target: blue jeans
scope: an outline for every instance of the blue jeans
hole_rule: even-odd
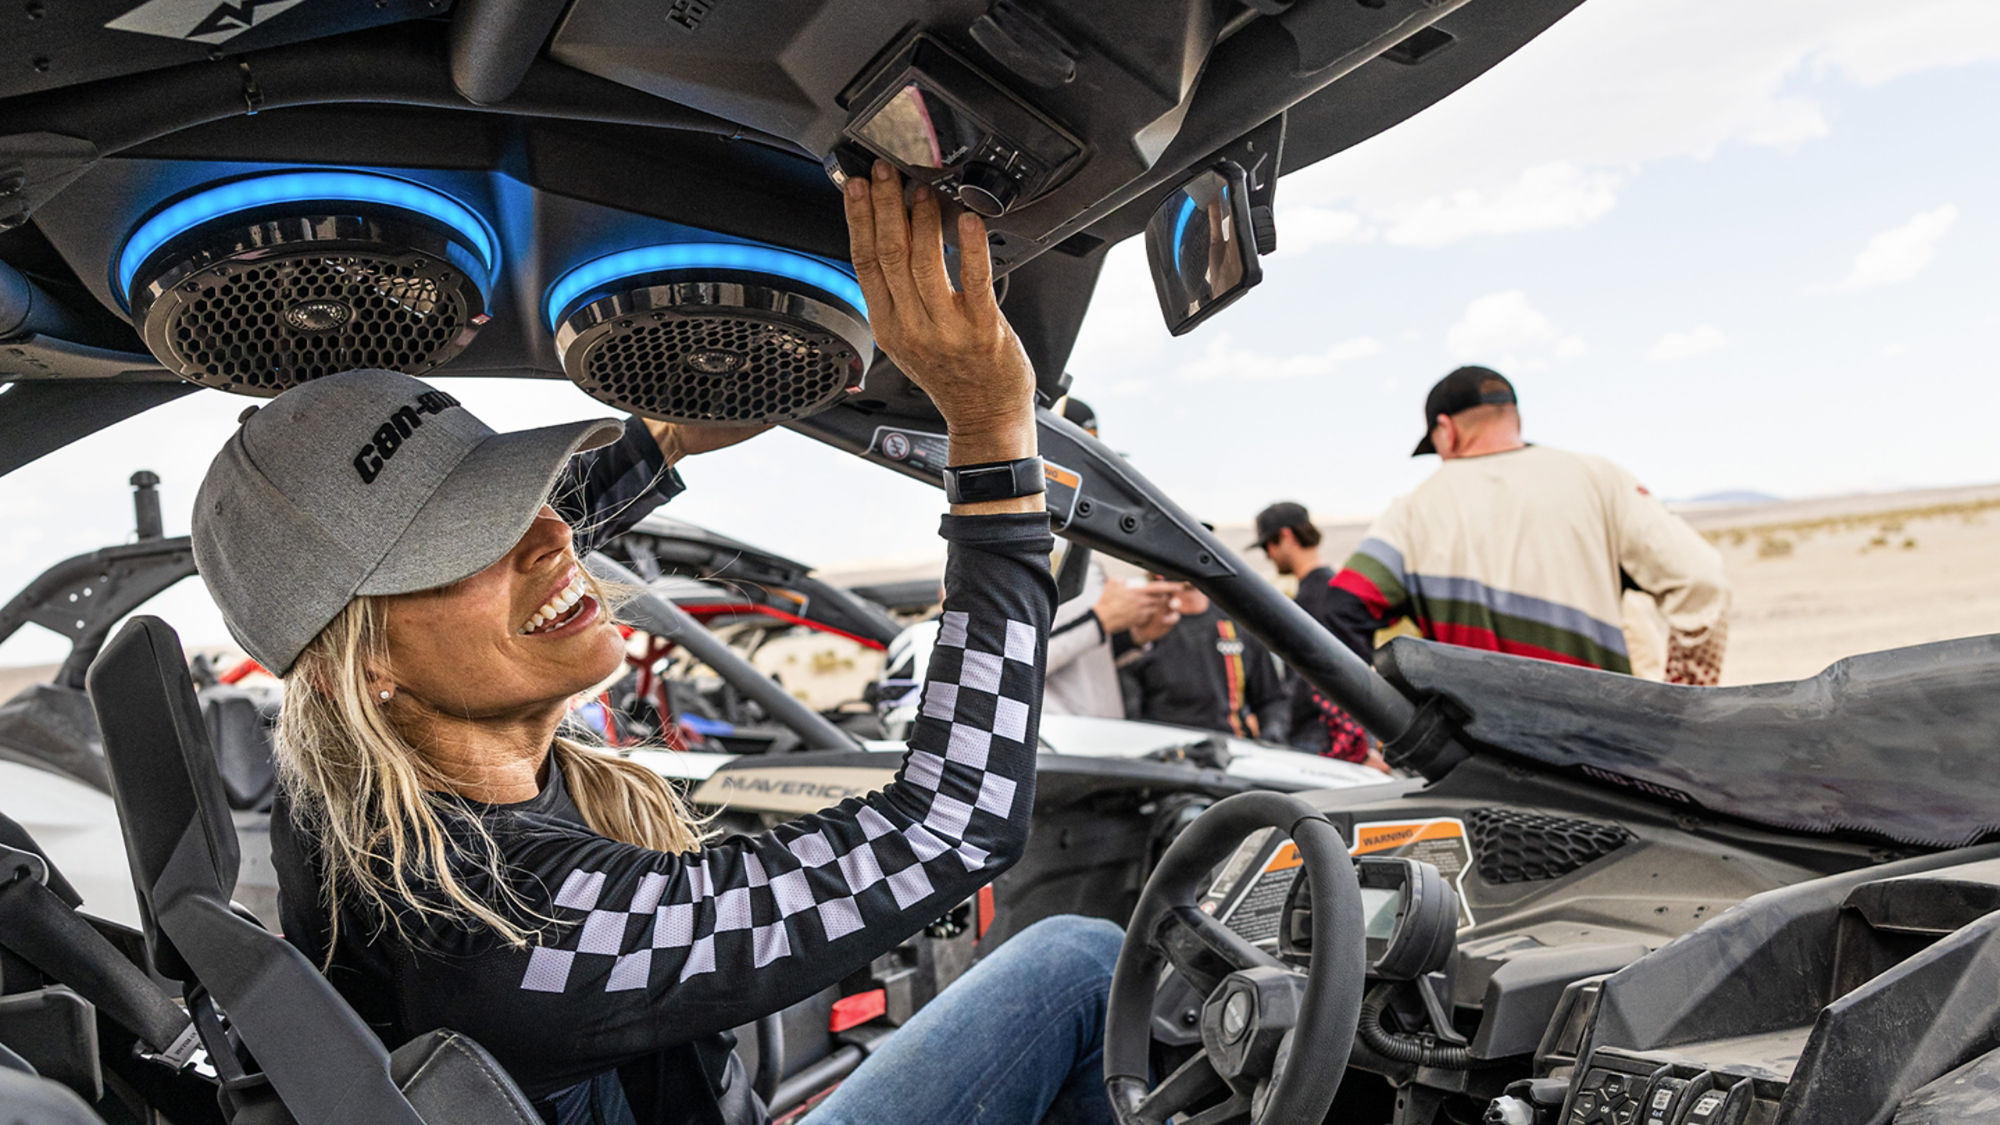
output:
[[[1113,922],[1060,915],[1035,924],[1002,945],[923,1008],[806,1118],[806,1125],[1104,1125],[1114,1121],[1103,1089],[1102,1046],[1107,992],[1124,933]]]

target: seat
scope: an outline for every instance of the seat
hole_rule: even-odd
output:
[[[1964,638],[1846,658],[1808,680],[1730,687],[1692,687],[1402,637],[1378,650],[1375,667],[1411,698],[1441,697],[1465,719],[1461,732],[1471,742],[1668,801],[1790,831],[1810,834],[1865,833],[1926,847],[1959,847],[2000,831],[2000,774],[1991,768],[1994,731],[2000,728],[2000,635]]]
[[[10,1125],[103,1125],[103,1121],[75,1093],[58,1083],[38,1076],[31,1069],[23,1070],[9,1065],[9,1060],[0,1060],[0,1107],[4,1107],[5,1121]]]
[[[524,1094],[482,1048],[462,1035],[440,1030],[407,1043],[393,1055],[299,951],[231,907],[239,860],[238,844],[207,730],[178,640],[163,620],[142,615],[131,620],[104,649],[88,672],[89,691],[102,733],[116,803],[138,892],[147,954],[157,974],[182,983],[197,1027],[223,1082],[226,1107],[234,1122],[367,1123],[374,1125],[540,1122]]]
[[[272,806],[275,792],[272,729],[277,705],[265,694],[234,686],[214,685],[198,689],[197,698],[218,763],[218,773],[231,809],[268,813]]]
[[[93,1099],[103,1097],[98,1014],[132,1035],[106,1043],[110,1051],[132,1053],[166,1064],[168,1074],[186,1062],[198,1045],[188,1015],[105,932],[119,928],[92,922],[77,911],[83,901],[21,826],[0,813],[0,1044],[27,1059],[40,1077],[57,1080]]]

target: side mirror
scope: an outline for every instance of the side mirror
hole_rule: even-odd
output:
[[[1251,188],[1245,168],[1227,159],[1195,174],[1177,189],[1169,193],[1149,219],[1144,240],[1156,292],[1168,328],[1173,335],[1183,335],[1260,283],[1259,242],[1252,215]]]

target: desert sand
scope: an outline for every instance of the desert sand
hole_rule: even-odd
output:
[[[1723,667],[1725,685],[1808,677],[1847,655],[2000,631],[2000,487],[1989,486],[1691,512],[1687,518],[1721,549],[1734,588],[1730,648]]]

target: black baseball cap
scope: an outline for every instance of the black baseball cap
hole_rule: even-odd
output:
[[[1513,386],[1504,376],[1484,366],[1470,365],[1457,368],[1438,381],[1430,390],[1425,401],[1424,413],[1425,427],[1423,436],[1411,456],[1437,453],[1430,435],[1439,415],[1450,416],[1481,405],[1516,404],[1517,400]]]
[[[1303,505],[1293,502],[1277,502],[1260,511],[1255,518],[1256,541],[1253,546],[1262,548],[1276,539],[1279,531],[1288,528],[1298,531],[1312,528],[1308,511]]]

